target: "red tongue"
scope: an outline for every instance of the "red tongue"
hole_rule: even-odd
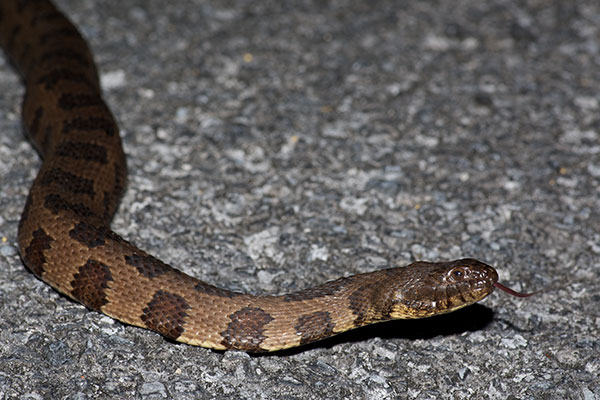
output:
[[[530,293],[520,293],[497,282],[493,285],[497,288],[511,295],[518,297],[529,297],[539,292],[539,291],[534,292]]]

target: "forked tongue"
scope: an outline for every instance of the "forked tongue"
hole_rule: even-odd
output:
[[[541,291],[537,291],[530,293],[524,293],[518,292],[504,285],[497,282],[493,285],[497,288],[511,295],[524,298],[525,297],[529,297],[540,292]]]

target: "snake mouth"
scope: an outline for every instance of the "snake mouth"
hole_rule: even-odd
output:
[[[493,292],[494,288],[494,282],[488,280],[486,281],[464,282],[447,285],[443,285],[433,288],[418,290],[410,295],[397,296],[398,301],[394,306],[391,315],[392,319],[408,319],[423,318],[452,312],[473,304],[483,299]]]

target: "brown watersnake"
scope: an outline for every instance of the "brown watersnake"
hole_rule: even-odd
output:
[[[492,267],[473,259],[433,263],[419,261],[409,265],[350,276],[286,295],[274,296],[258,296],[228,291],[195,279],[171,267],[134,246],[110,230],[109,225],[125,186],[126,164],[118,129],[113,116],[102,98],[95,64],[88,46],[72,23],[47,0],[3,0],[0,4],[0,44],[23,79],[26,91],[22,106],[23,124],[30,138],[43,158],[42,166],[32,186],[19,224],[18,245],[23,262],[37,276],[63,294],[122,322],[150,329],[176,341],[217,349],[237,349],[252,352],[275,351],[317,341],[347,330],[387,320],[421,318],[450,312],[481,300],[498,287],[516,295],[521,295],[497,283],[498,275]]]

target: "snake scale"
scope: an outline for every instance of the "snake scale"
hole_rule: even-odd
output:
[[[26,90],[22,106],[23,122],[27,134],[43,158],[43,163],[29,193],[18,227],[18,245],[23,262],[34,274],[60,292],[88,307],[125,323],[150,329],[172,340],[220,350],[234,349],[252,352],[276,351],[313,342],[357,327],[392,319],[420,318],[450,312],[483,299],[497,287],[507,289],[497,282],[498,275],[492,267],[473,259],[434,263],[424,262],[341,278],[315,287],[280,296],[258,296],[225,290],[195,279],[164,263],[131,244],[109,229],[109,225],[126,183],[126,162],[117,125],[111,112],[103,100],[95,64],[88,46],[76,28],[49,0],[1,0],[0,5],[0,44],[23,80]]]

